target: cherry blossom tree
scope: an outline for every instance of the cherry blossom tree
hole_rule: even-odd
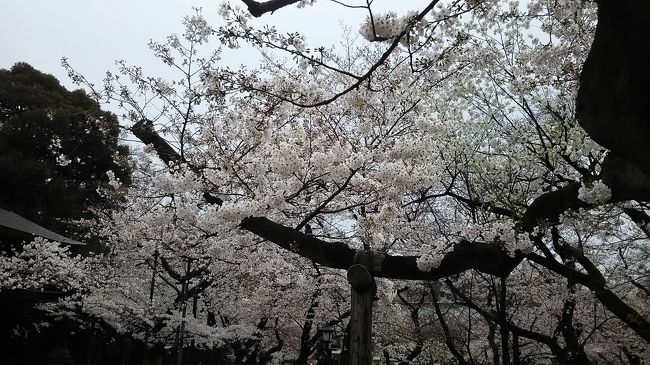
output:
[[[369,15],[359,32],[365,41],[347,35],[345,49],[310,47],[300,34],[283,34],[272,27],[253,28],[249,20],[299,1],[274,0],[263,3],[245,0],[247,11],[230,4],[222,4],[223,25],[212,29],[198,13],[185,19],[187,33],[150,45],[156,56],[183,75],[177,82],[146,76],[141,68],[119,63],[121,75],[109,73],[102,87],[93,87],[94,95],[122,106],[132,134],[146,146],[136,158],[129,208],[106,215],[106,234],[115,244],[116,272],[133,286],[133,299],[120,284],[116,287],[125,308],[149,308],[149,318],[160,318],[161,327],[144,321],[139,333],[167,343],[172,336],[180,357],[185,342],[229,349],[238,363],[306,359],[318,338],[315,322],[345,328],[347,284],[341,273],[366,254],[375,264],[370,269],[378,284],[376,347],[387,357],[410,361],[445,358],[462,363],[519,363],[549,355],[566,364],[602,361],[637,363],[648,354],[648,180],[644,148],[646,104],[641,101],[647,53],[633,51],[648,42],[641,27],[647,6],[629,1],[568,2],[432,1],[426,8],[403,15],[374,13],[370,2],[361,6]],[[260,51],[265,62],[254,70],[218,68],[218,53],[201,54],[200,47],[216,36],[222,45],[236,49],[247,42]],[[68,66],[73,80],[86,81]]]
[[[474,109],[481,116],[495,119],[498,134],[506,132],[505,142],[529,133],[522,150],[497,151],[484,149],[498,144],[491,135],[474,149],[501,166],[505,161],[492,155],[519,156],[533,152],[533,158],[514,170],[525,173],[525,191],[537,190],[539,194],[522,194],[509,178],[504,185],[496,183],[492,199],[488,191],[468,191],[470,196],[453,195],[476,213],[476,208],[514,219],[509,223],[489,223],[486,228],[474,228],[460,237],[466,247],[467,237],[489,241],[502,241],[515,257],[526,258],[575,282],[575,275],[583,269],[583,280],[576,280],[595,293],[598,300],[647,341],[647,323],[635,309],[627,304],[605,285],[593,285],[607,280],[592,258],[585,255],[584,244],[570,245],[557,225],[565,214],[573,215],[572,210],[588,212],[606,203],[623,202],[621,213],[639,225],[637,234],[644,234],[646,221],[642,205],[630,205],[629,200],[645,201],[647,181],[640,143],[633,136],[648,136],[639,117],[645,114],[643,101],[631,102],[630,95],[638,95],[646,73],[640,67],[648,55],[635,55],[628,47],[637,41],[643,44],[640,15],[646,10],[627,3],[617,6],[603,0],[599,5],[598,20],[593,9],[573,4],[558,4],[553,8],[544,9],[544,4],[532,4],[523,12],[515,3],[505,7],[498,4],[474,3],[441,9],[434,19],[445,19],[452,14],[473,10],[477,15],[466,23],[458,16],[456,24],[448,27],[456,38],[474,45],[480,41],[473,63],[485,67],[470,77],[470,87],[461,85],[479,98],[472,100],[481,107],[466,105],[459,110],[472,115]],[[346,88],[330,93],[331,97],[317,98],[305,103],[305,97],[277,93],[272,89],[270,94],[293,105],[308,107],[330,104],[366,82],[372,86],[377,69],[387,64],[400,43],[409,53],[401,58],[405,63],[416,58],[426,46],[410,47],[411,35],[421,36],[423,19],[435,3],[404,20],[390,14],[375,21],[371,14],[361,33],[371,41],[387,41],[391,44],[366,73],[347,75],[351,80]],[[442,270],[441,276],[449,275],[446,265],[460,249],[456,245],[452,252],[425,253],[418,262],[421,268]],[[530,187],[530,162],[541,163],[552,176],[549,186]],[[271,2],[260,4],[246,0],[250,12],[256,16],[293,2]],[[519,202],[503,211],[504,205],[491,203],[504,190],[519,195]],[[521,32],[532,22],[548,33],[550,41],[544,42],[529,32]],[[549,159],[548,151],[554,149],[570,172],[560,172],[554,159]],[[574,116],[590,136],[610,150],[609,154],[588,142]],[[604,132],[613,120],[619,120],[626,132],[612,134]],[[616,97],[600,100],[604,87],[610,85],[618,90]],[[490,274],[498,273],[485,261],[473,267]],[[618,70],[601,78],[593,69],[603,70],[605,64]],[[503,274],[510,273],[513,267],[505,260],[497,262]],[[607,115],[615,115],[604,121],[596,109],[608,104]],[[623,62],[605,45],[610,45],[629,57]],[[576,33],[597,26],[592,50],[588,32]],[[580,65],[586,57],[586,66],[580,83]],[[387,264],[379,275],[392,276]],[[521,120],[529,122],[529,131],[522,131]],[[533,244],[544,256],[528,252]],[[401,275],[414,279],[419,275],[402,271]],[[556,265],[554,253],[561,257],[562,265]],[[464,270],[466,266],[454,264],[452,270]],[[559,127],[562,132],[564,136],[554,134],[552,129]],[[577,94],[578,108],[573,112],[573,101]],[[486,169],[491,174],[500,169],[496,166]],[[623,24],[611,14],[628,19]],[[254,229],[253,225],[245,221],[241,226]],[[549,244],[543,242],[546,234],[551,234]],[[478,167],[464,173],[476,175]],[[506,118],[500,122],[494,114],[500,114]],[[527,237],[517,237],[524,232],[533,233]],[[464,264],[472,260],[470,254],[465,257]],[[596,240],[612,241],[600,235]],[[267,93],[267,89],[253,87],[258,91]],[[463,56],[473,54],[465,48]],[[489,159],[479,156],[482,163]],[[508,161],[507,170],[514,166]],[[461,56],[453,61],[463,62]],[[545,235],[540,228],[549,229]],[[552,241],[553,251],[547,249]],[[572,22],[566,19],[573,13]],[[485,88],[491,85],[496,92]],[[581,268],[576,270],[576,260]],[[505,177],[513,176],[511,171]]]

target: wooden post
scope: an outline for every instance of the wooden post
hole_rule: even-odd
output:
[[[350,267],[347,274],[348,281],[351,285],[351,298],[350,355],[350,365],[369,365],[372,359],[372,304],[375,290],[375,284],[373,279],[366,267],[360,264],[355,264]]]

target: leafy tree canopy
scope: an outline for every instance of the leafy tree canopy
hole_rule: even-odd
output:
[[[130,184],[130,171],[127,160],[128,148],[118,144],[119,128],[117,118],[114,114],[100,109],[99,105],[82,90],[68,91],[51,75],[42,73],[26,63],[16,63],[10,70],[0,69],[0,177],[0,201],[9,209],[48,228],[62,232],[72,227],[64,220],[89,218],[91,208],[112,207],[121,194],[119,187]]]

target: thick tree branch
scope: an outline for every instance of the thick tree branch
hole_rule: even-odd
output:
[[[205,180],[205,179],[200,169],[196,166],[190,163],[184,158],[163,138],[156,132],[151,121],[146,119],[142,119],[131,127],[131,132],[146,145],[150,145],[153,146],[159,158],[169,167],[183,163],[187,165],[190,170]],[[219,205],[223,204],[223,200],[220,198],[213,195],[208,192],[203,192],[203,198],[210,204],[214,204]]]
[[[519,221],[518,226],[521,231],[530,232],[540,223],[555,224],[558,222],[559,216],[568,210],[574,210],[583,207],[590,206],[578,199],[578,190],[580,187],[580,183],[576,182],[558,189],[542,194],[531,203],[525,213]]]
[[[508,256],[502,248],[496,244],[471,242],[464,241],[455,244],[453,250],[447,254],[438,267],[429,272],[421,271],[417,266],[418,256],[399,256],[374,254],[380,263],[377,269],[372,274],[378,277],[409,280],[433,280],[460,273],[464,271],[474,269],[487,274],[501,276],[506,275],[522,260]],[[355,261],[355,257],[359,251],[353,249],[341,242],[327,242],[272,221],[264,217],[248,217],[241,222],[240,227],[258,236],[273,242],[283,248],[327,267],[347,270]]]
[[[279,9],[298,2],[301,0],[271,0],[263,2],[259,2],[254,0],[241,0],[247,7],[251,15],[255,17],[260,17],[266,13],[273,12]]]

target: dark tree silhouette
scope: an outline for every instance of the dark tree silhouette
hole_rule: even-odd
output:
[[[82,90],[67,91],[53,75],[44,74],[26,63],[16,63],[10,70],[0,69],[0,205],[61,234],[73,227],[64,221],[69,219],[90,218],[89,208],[111,207],[121,195],[109,186],[108,171],[112,171],[115,177],[127,186],[130,182],[130,169],[127,162],[128,148],[118,144],[119,125],[116,116],[100,109],[99,105]]]

